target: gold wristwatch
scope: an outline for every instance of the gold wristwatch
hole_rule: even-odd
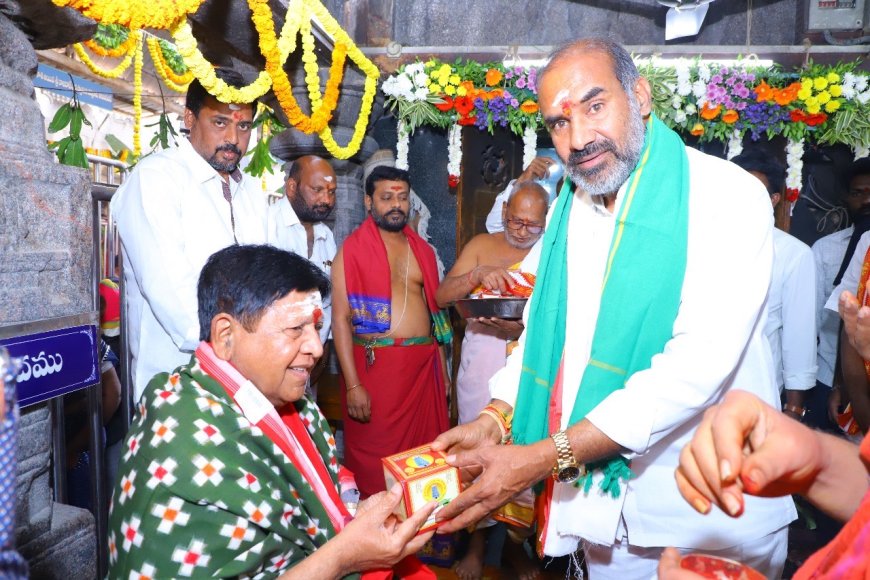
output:
[[[557,463],[552,472],[555,481],[561,483],[572,483],[585,474],[585,467],[577,462],[572,452],[569,440],[564,430],[553,434],[549,437],[554,441],[557,452]]]

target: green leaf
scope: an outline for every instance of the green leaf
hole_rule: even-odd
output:
[[[69,125],[71,116],[71,103],[65,103],[58,109],[48,127],[48,131],[52,133],[59,131]]]
[[[111,149],[114,156],[119,156],[124,149],[131,149],[126,145],[118,138],[112,134],[108,134],[104,137],[107,143]]]

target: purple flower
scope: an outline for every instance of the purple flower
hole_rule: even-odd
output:
[[[515,84],[517,88],[518,88],[522,89],[526,87],[526,83],[525,78],[521,77],[519,78],[518,78]]]
[[[508,70],[507,70],[504,75],[505,79],[509,79],[513,78],[513,74],[512,71]]]
[[[730,77],[729,77],[725,80],[725,84],[730,87],[733,87],[737,81],[736,77],[732,76]]]
[[[712,85],[718,85],[722,83],[723,82],[723,78],[722,76],[717,74],[718,75],[713,75],[710,79],[709,84]]]
[[[510,102],[511,107],[516,108],[520,107],[519,106],[519,101],[517,100],[518,99],[512,98]]]
[[[749,89],[748,89],[744,86],[742,86],[734,92],[741,98],[748,98],[750,93]]]

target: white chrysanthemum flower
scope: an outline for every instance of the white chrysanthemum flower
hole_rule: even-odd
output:
[[[675,94],[672,99],[671,104],[674,109],[680,109],[680,108],[682,104],[682,99],[679,94]]]
[[[685,108],[685,113],[688,115],[693,115],[697,113],[697,107],[692,103],[688,103]]]
[[[870,147],[867,146],[857,145],[854,150],[855,159],[856,161],[863,158],[870,157]]]
[[[698,68],[698,77],[703,83],[707,83],[710,79],[711,75],[709,67],[706,63],[701,63]]]
[[[870,101],[870,91],[866,91],[856,95],[855,100],[861,104],[863,105]]]
[[[743,150],[742,140],[742,136],[739,131],[735,129],[730,136],[728,141],[726,158],[729,160],[741,154]]]
[[[856,91],[865,91],[868,86],[868,75],[856,75],[855,86]]]
[[[429,83],[429,77],[426,73],[421,71],[421,72],[414,74],[413,79],[416,86],[421,87],[427,87]]]
[[[429,91],[427,87],[420,87],[415,89],[413,94],[414,98],[408,100],[414,100],[425,101],[429,95]]]
[[[677,110],[674,116],[674,121],[679,124],[681,124],[685,122],[687,118],[687,115],[685,111],[681,110]]]
[[[692,84],[692,92],[696,99],[699,100],[706,97],[707,89],[706,81],[698,80]]]
[[[420,73],[424,73],[424,63],[420,62],[416,62],[406,66],[404,69],[404,72],[409,75],[414,76]]]

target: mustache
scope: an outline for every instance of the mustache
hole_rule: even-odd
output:
[[[606,139],[601,141],[597,141],[592,143],[580,150],[573,151],[569,154],[568,163],[569,165],[574,166],[578,165],[581,161],[588,157],[599,154],[603,152],[610,151],[616,153],[616,148],[614,143],[611,139]]]
[[[397,210],[392,210],[383,215],[387,216],[394,215],[406,216],[405,212],[401,210],[395,209]]]
[[[228,151],[234,153],[241,158],[241,150],[234,144],[230,143],[226,143],[219,146],[215,149],[215,153],[223,151]]]

